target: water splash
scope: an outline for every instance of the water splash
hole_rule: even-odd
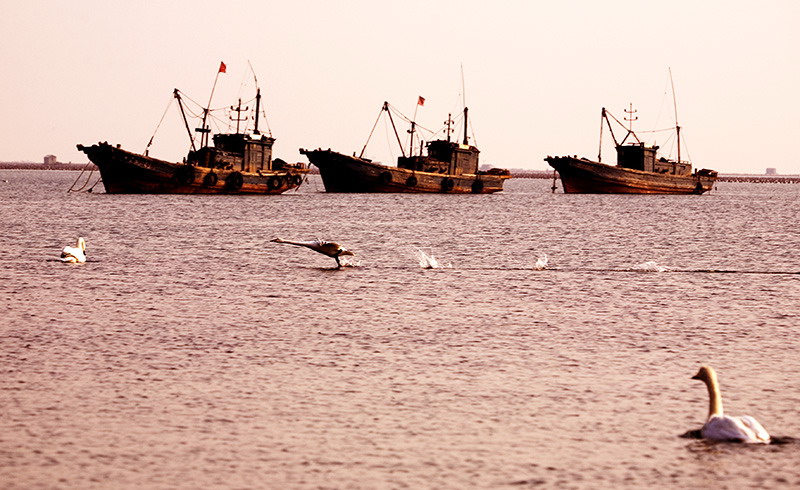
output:
[[[660,266],[657,262],[653,261],[648,261],[643,263],[635,265],[633,268],[634,271],[647,272],[667,272],[671,269],[665,266]]]
[[[339,260],[342,267],[361,267],[361,260],[355,256],[339,256]]]
[[[448,263],[442,263],[435,257],[431,254],[427,254],[423,251],[421,249],[417,248],[415,252],[415,256],[417,259],[421,268],[430,269],[448,268],[452,268],[452,264]]]
[[[539,254],[535,264],[534,267],[535,270],[543,270],[547,269],[548,262],[548,258],[546,254],[542,253],[540,254]]]

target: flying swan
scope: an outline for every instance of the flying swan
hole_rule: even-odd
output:
[[[86,253],[85,255],[86,246],[84,238],[80,236],[75,247],[69,246],[65,246],[61,254],[61,261],[65,263],[86,263]]]
[[[284,240],[280,238],[276,238],[270,241],[280,243],[282,243],[305,247],[327,256],[335,259],[338,268],[341,268],[339,257],[345,255],[355,255],[354,252],[348,250],[338,244],[338,243],[320,240],[306,241],[294,241]]]
[[[760,423],[750,416],[735,417],[723,414],[722,400],[715,370],[709,366],[703,366],[692,379],[702,380],[706,385],[709,393],[709,413],[708,418],[700,431],[702,438],[712,440],[751,443],[770,443],[770,436]]]

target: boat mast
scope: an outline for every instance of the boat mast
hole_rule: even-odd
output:
[[[220,72],[221,73],[227,72],[224,63],[221,63],[218,71],[216,74],[214,82],[207,107],[203,111],[203,118],[201,128],[197,128],[194,130],[201,133],[201,146],[207,146],[208,142],[208,136],[210,133],[210,128],[206,124],[213,96]]]
[[[260,88],[257,88],[256,101],[256,106],[255,111],[256,109],[255,118],[255,123],[254,134],[260,134],[259,131],[258,126],[259,122],[260,104],[261,97],[260,92]]]
[[[392,117],[388,101],[385,101],[384,104],[383,109],[387,114],[389,118],[391,124],[397,140],[400,147],[402,156],[405,157],[404,150],[397,131],[396,126]],[[409,157],[411,156],[409,153]]]
[[[409,156],[413,156],[414,142],[415,125],[416,125],[415,121],[411,120],[411,128],[406,132],[410,133],[409,154]]]
[[[675,116],[676,131],[677,145],[677,162],[680,163],[681,161],[681,154],[680,131],[680,126],[678,122],[677,105],[675,92],[673,79],[671,71],[671,68],[669,68],[670,79],[673,97],[674,110]]]
[[[600,134],[599,142],[598,159],[598,163],[602,162],[601,156],[602,150],[602,143],[603,129],[604,119],[606,119],[606,110],[604,106],[601,110]],[[555,189],[555,185],[554,183],[554,187]]]
[[[463,143],[464,145],[468,145],[468,108],[464,106],[464,138]]]
[[[193,152],[196,148],[195,147],[193,135],[189,127],[185,112],[182,104],[182,100],[179,91],[176,87],[174,90],[174,97],[177,99],[180,111],[188,134],[190,138],[191,148]]]
[[[453,130],[451,126],[453,122],[452,119],[452,115],[450,112],[448,115],[448,119],[449,120],[445,121],[446,127],[447,142],[449,143],[451,140],[451,134]]]
[[[370,133],[368,138],[359,155],[359,158],[362,158],[372,136],[384,112],[387,113],[390,121],[400,149],[403,157],[405,157],[405,152],[395,124],[391,114],[388,101],[385,101],[382,107]]]

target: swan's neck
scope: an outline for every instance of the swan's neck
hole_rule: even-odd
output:
[[[709,394],[709,418],[715,415],[722,415],[723,413],[722,399],[718,384],[716,377],[712,377],[706,382]]]

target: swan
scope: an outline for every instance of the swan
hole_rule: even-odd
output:
[[[86,256],[85,252],[86,248],[86,244],[83,237],[79,237],[75,247],[69,246],[65,246],[61,254],[61,261],[65,263],[86,263]]]
[[[320,240],[306,241],[296,241],[284,240],[280,238],[273,238],[271,242],[282,243],[305,247],[327,256],[335,259],[338,268],[341,268],[339,257],[345,255],[355,255],[353,252],[339,245],[338,243]]]
[[[705,439],[724,441],[730,441],[750,443],[770,443],[770,436],[760,423],[750,416],[735,417],[723,414],[722,400],[715,370],[709,366],[703,366],[692,379],[702,380],[706,385],[709,393],[709,413],[708,418],[701,430],[701,436]]]

